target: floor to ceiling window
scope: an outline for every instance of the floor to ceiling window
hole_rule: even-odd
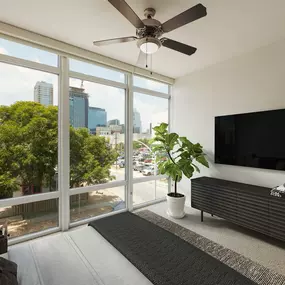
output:
[[[7,223],[11,240],[25,240],[32,234],[41,235],[43,231],[47,233],[85,223],[94,217],[116,213],[147,203],[164,198],[168,190],[168,178],[157,174],[155,155],[151,150],[152,128],[162,122],[169,122],[170,85],[98,64],[30,45],[23,42],[19,43],[9,39],[0,38],[0,226]]]
[[[82,74],[73,73],[77,78],[70,78],[69,83],[69,106],[70,128],[70,186],[71,190],[70,203],[70,218],[71,222],[75,222],[126,208],[125,199],[125,187],[126,183],[125,162],[125,116],[126,92],[124,88],[118,88],[97,83],[96,77],[92,83],[92,78],[87,78]],[[123,73],[105,70],[103,74],[100,67],[78,61],[71,60],[72,64],[72,69],[76,70],[86,66],[85,73],[89,70],[89,74],[104,76],[115,80],[120,79],[125,82]]]
[[[133,114],[133,184],[133,204],[137,205],[149,202],[158,199],[165,198],[169,188],[167,177],[162,177],[158,172],[156,162],[156,154],[152,152],[152,148],[153,128],[161,123],[169,123],[169,86],[165,84],[134,75]]]
[[[58,213],[59,202],[58,185],[58,82],[57,55],[2,39],[0,39],[0,54],[7,56],[6,63],[0,62],[0,225],[7,223],[10,236],[12,238],[52,228],[56,228],[59,224]],[[25,59],[25,62],[17,59]],[[42,61],[47,66],[42,65]],[[45,72],[38,70],[47,70]]]

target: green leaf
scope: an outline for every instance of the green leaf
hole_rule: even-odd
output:
[[[195,144],[193,145],[193,149],[196,154],[201,154],[203,152],[202,147],[198,142],[197,144]]]
[[[169,133],[171,134],[166,134],[165,137],[165,143],[166,147],[168,150],[169,151],[173,150],[174,146],[177,144],[178,134],[174,133]]]
[[[159,136],[157,136],[153,138],[153,141],[156,142],[160,142],[164,143],[165,141],[165,139]]]
[[[203,165],[204,166],[208,168],[209,168],[209,166],[208,162],[204,156],[205,155],[201,155],[197,157],[196,156],[196,161]]]
[[[180,159],[178,162],[178,164],[180,168],[184,174],[187,178],[191,178],[193,176],[194,170],[193,166],[192,166],[190,161],[186,159]]]
[[[200,169],[194,164],[192,162],[192,165],[198,173],[200,173]]]
[[[179,139],[181,142],[183,146],[183,147],[187,147],[190,148],[194,145],[185,137],[180,137]]]
[[[168,124],[166,123],[161,123],[159,127],[160,129],[164,131],[167,130],[168,126]]]
[[[161,123],[160,125],[153,128],[153,129],[156,133],[163,134],[167,133],[168,126],[169,125],[165,123]]]

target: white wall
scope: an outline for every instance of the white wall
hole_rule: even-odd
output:
[[[210,170],[204,169],[201,175],[209,176],[252,184],[270,187],[278,185],[285,182],[285,172],[279,171],[257,169],[245,167],[219,165],[213,164],[214,152],[214,117],[220,115],[232,114],[274,109],[285,108],[285,40],[284,40],[217,64],[191,74],[185,77],[177,79],[173,89],[172,112],[172,130],[180,134],[188,137],[192,142],[200,142],[204,147],[211,162]],[[179,186],[179,191],[187,195],[187,203],[190,204],[190,180],[184,179]],[[285,121],[279,123],[285,127]]]

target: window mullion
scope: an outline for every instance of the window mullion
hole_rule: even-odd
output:
[[[69,72],[68,59],[64,56],[60,56],[60,60],[59,93],[59,137],[58,168],[59,173],[58,173],[60,197],[59,210],[59,224],[62,231],[68,230],[69,226],[70,218],[69,211],[70,213],[69,192],[69,163],[70,165],[69,156],[69,95]]]
[[[133,152],[133,75],[129,74],[127,78],[128,83],[126,103],[126,120],[127,124],[126,133],[126,149],[127,159],[126,178],[127,182],[126,193],[126,201],[127,209],[132,212],[133,206]]]

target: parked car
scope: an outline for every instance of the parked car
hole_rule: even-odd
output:
[[[136,162],[133,166],[134,171],[142,171],[144,167],[144,164],[140,162],[136,161]]]
[[[150,167],[145,168],[142,172],[143,175],[146,176],[156,175],[158,172],[156,168],[156,171],[154,166],[150,166]]]
[[[125,161],[123,160],[121,160],[118,164],[120,168],[124,168],[125,166]]]

